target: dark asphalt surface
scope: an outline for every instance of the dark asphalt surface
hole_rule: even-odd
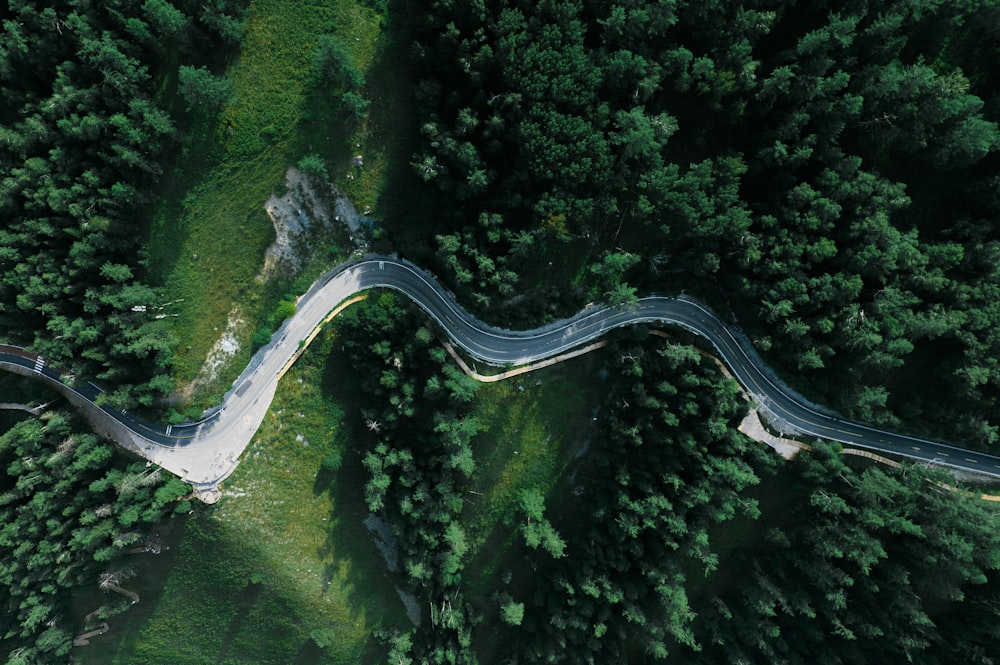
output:
[[[476,359],[497,366],[526,364],[546,359],[599,338],[614,328],[645,322],[658,322],[683,328],[708,340],[745,390],[770,413],[802,433],[885,454],[889,454],[1000,478],[1000,457],[878,429],[845,420],[811,405],[775,378],[746,339],[702,305],[688,298],[648,297],[629,308],[590,307],[569,319],[531,331],[509,331],[490,327],[473,318],[429,274],[407,262],[387,257],[368,257],[324,275],[299,302],[298,311],[262,355],[258,366],[269,369],[287,361],[297,348],[297,342],[322,321],[323,317],[341,302],[360,291],[380,287],[394,289],[406,295],[427,312],[461,348]],[[223,412],[234,402],[260,394],[270,399],[277,376],[258,376],[256,369],[241,376],[221,408],[200,422],[169,426],[147,422],[107,406],[100,408],[144,441],[160,447],[177,448],[209,444]],[[0,369],[13,364],[65,392],[61,371],[39,364],[35,356],[14,347],[0,346]],[[98,387],[90,383],[71,389],[91,403],[101,394]],[[201,485],[217,483],[235,468],[235,462],[223,476]],[[253,432],[235,448],[242,453]],[[286,344],[290,332],[294,338]]]

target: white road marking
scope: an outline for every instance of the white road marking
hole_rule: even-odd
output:
[[[388,258],[368,259],[339,274],[323,276],[290,323],[286,335],[296,335],[299,327],[317,325],[327,304],[368,288],[383,287],[400,291],[423,307],[431,318],[444,325],[459,346],[474,357],[497,366],[525,345],[534,345],[535,352],[518,359],[518,364],[538,361],[590,341],[615,326],[654,318],[706,338],[751,393],[761,397],[769,393],[792,405],[787,408],[777,403],[772,404],[773,412],[803,427],[803,433],[825,438],[838,431],[841,441],[888,452],[901,450],[907,442],[921,457],[934,457],[936,463],[949,464],[950,453],[938,451],[934,442],[888,433],[857,423],[850,423],[853,431],[831,428],[832,423],[845,421],[818,412],[786,393],[784,386],[757,366],[759,361],[734,332],[719,322],[711,312],[692,300],[648,299],[637,310],[653,314],[637,316],[619,309],[587,309],[587,313],[553,326],[512,335],[505,331],[483,327],[434,281],[433,277],[411,266]],[[211,433],[187,428],[176,438],[190,439],[193,445],[181,448],[175,444],[156,444],[147,450],[166,468],[190,477],[192,468],[199,477],[190,479],[204,485],[220,482],[227,475],[211,471],[196,473],[218,446],[226,446],[234,464],[249,442],[242,429],[251,435],[264,415],[245,416],[249,409],[270,403],[271,393],[262,385],[254,385],[254,403],[249,406],[240,394],[233,398],[232,420],[226,419],[222,427],[213,427]],[[251,371],[255,377],[270,376],[278,356],[291,346],[283,338],[272,347],[281,351],[266,358]],[[134,428],[147,429],[118,417],[122,425],[146,443],[143,436]],[[40,373],[45,361],[37,356],[34,360],[35,372]],[[105,405],[102,410],[117,418],[120,413]],[[922,456],[920,444],[932,446],[927,456]],[[966,463],[984,466],[988,463],[966,458]],[[810,413],[820,422],[814,423],[800,415]],[[1000,470],[996,457],[987,462]],[[492,346],[478,340],[496,339]],[[32,368],[32,361],[25,357],[24,365]],[[101,387],[92,384],[98,394]]]

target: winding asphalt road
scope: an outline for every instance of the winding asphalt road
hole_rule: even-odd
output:
[[[566,320],[530,331],[509,331],[491,327],[470,316],[430,274],[403,260],[374,256],[338,268],[319,279],[299,301],[296,314],[276,332],[270,344],[259,351],[219,406],[198,422],[169,426],[148,422],[111,407],[94,404],[102,390],[92,382],[78,385],[64,371],[46,366],[44,359],[16,347],[0,346],[0,368],[42,380],[66,395],[101,433],[181,477],[207,496],[234,470],[242,453],[262,422],[281,376],[298,356],[300,345],[340,303],[364,290],[381,287],[397,290],[412,299],[469,355],[492,366],[519,365],[540,361],[599,338],[614,328],[645,322],[659,322],[680,327],[708,340],[745,390],[773,417],[800,432],[851,446],[1000,478],[1000,458],[850,422],[807,402],[775,377],[742,334],[728,326],[704,306],[689,298],[647,297],[628,307],[591,307]]]

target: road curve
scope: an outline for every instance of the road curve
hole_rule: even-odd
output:
[[[482,323],[458,305],[454,297],[428,273],[410,263],[390,257],[370,256],[337,268],[320,278],[299,301],[296,314],[277,331],[269,344],[258,352],[219,405],[199,421],[170,426],[152,423],[96,402],[102,389],[91,382],[80,385],[60,369],[46,366],[44,359],[14,346],[0,346],[0,368],[36,378],[56,388],[84,413],[99,432],[183,478],[201,492],[210,492],[234,470],[242,453],[263,420],[281,375],[299,355],[301,343],[339,304],[358,293],[373,288],[390,288],[405,294],[437,322],[457,346],[479,361],[498,366],[519,365],[540,361],[599,338],[614,328],[645,322],[658,322],[682,328],[708,340],[745,390],[773,417],[802,433],[852,446],[1000,478],[1000,458],[936,442],[877,429],[843,419],[807,402],[776,378],[742,334],[723,323],[715,314],[693,299],[650,296],[629,307],[589,307],[571,318],[529,331],[500,330]]]

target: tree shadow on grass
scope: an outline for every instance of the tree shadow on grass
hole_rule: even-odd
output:
[[[313,640],[309,640],[302,647],[293,662],[293,665],[315,665],[322,662],[325,657],[325,652]]]
[[[411,163],[419,147],[419,131],[415,100],[416,70],[410,63],[410,50],[414,39],[413,18],[420,9],[416,4],[392,1],[390,5],[391,20],[375,61],[368,71],[369,89],[374,101],[370,121],[375,129],[373,134],[386,159],[385,181],[389,184],[381,193],[377,206],[384,218],[381,222],[387,239],[376,243],[375,251],[388,251],[404,247],[410,259],[429,264],[435,253],[434,234],[441,231],[440,219],[442,212],[436,203],[433,189],[421,180]]]
[[[239,635],[247,615],[243,610],[250,608],[254,605],[261,593],[262,585],[257,583],[250,583],[240,591],[232,602],[241,610],[232,619],[223,635],[219,652],[219,660],[224,661],[234,642]]]
[[[314,493],[329,492],[333,503],[333,509],[328,519],[329,529],[318,554],[325,563],[322,577],[324,592],[338,582],[346,587],[348,601],[352,608],[360,608],[371,628],[394,626],[408,628],[405,612],[381,557],[363,523],[369,512],[363,496],[364,481],[367,475],[362,463],[362,454],[358,446],[351,443],[365,440],[367,433],[361,425],[360,417],[361,401],[355,370],[349,363],[346,354],[339,351],[335,336],[331,335],[324,345],[326,349],[321,388],[326,399],[340,405],[346,414],[342,425],[334,435],[333,447],[342,453],[343,465],[336,471],[319,471],[314,484]],[[387,652],[373,634],[369,634],[362,656],[362,663],[380,662]]]

